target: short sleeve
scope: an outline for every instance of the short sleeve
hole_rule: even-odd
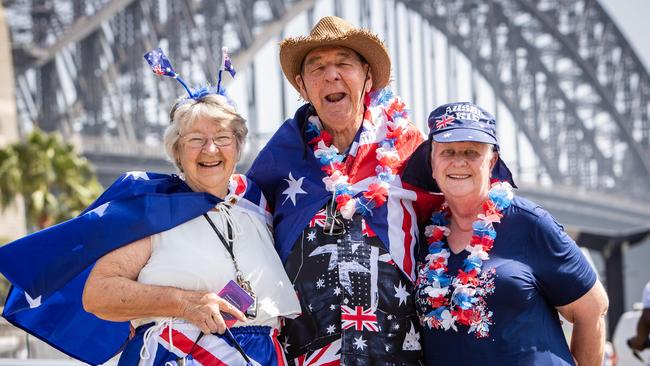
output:
[[[578,246],[564,231],[561,225],[546,211],[539,209],[542,213],[536,221],[532,237],[533,242],[529,248],[529,255],[531,259],[534,273],[541,291],[551,304],[555,306],[561,306],[566,305],[580,298],[592,288],[597,279],[596,273]]]
[[[648,282],[647,282],[643,291],[642,301],[644,310],[645,309],[650,309],[650,281]]]

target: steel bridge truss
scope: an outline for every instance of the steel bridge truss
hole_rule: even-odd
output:
[[[250,65],[256,51],[291,18],[313,6],[314,0],[291,1],[269,0],[214,1],[210,0],[86,0],[61,1],[40,0],[4,1],[11,26],[19,111],[22,125],[32,123],[47,131],[59,131],[68,136],[81,136],[84,153],[116,159],[135,157],[154,160],[164,160],[160,142],[163,131],[168,122],[168,107],[179,94],[179,86],[171,80],[162,81],[153,77],[143,58],[143,52],[162,45],[170,57],[177,72],[193,85],[203,84],[208,80],[215,81],[221,58],[221,46],[228,46],[234,55],[233,63],[241,68]]]
[[[646,200],[650,184],[650,76],[615,24],[596,0],[398,0],[447,37],[449,45],[459,50],[490,85],[501,102],[508,108],[515,120],[519,136],[524,137],[536,152],[534,157],[519,157],[517,161],[537,159],[537,180],[551,180],[554,184],[615,193]],[[215,78],[221,47],[226,44],[233,51],[235,64],[240,68],[250,65],[257,50],[298,13],[313,11],[315,1],[259,0],[138,0],[82,0],[62,1],[40,0],[5,0],[13,36],[19,111],[23,123],[31,122],[46,130],[58,130],[67,135],[81,134],[84,149],[108,154],[160,158],[161,150],[157,145],[167,120],[166,108],[178,94],[178,87],[172,82],[161,82],[152,77],[142,58],[143,51],[162,45],[174,60],[177,71],[193,84]],[[370,0],[360,0],[360,13],[369,18]],[[335,9],[341,9],[341,1],[335,1]]]
[[[459,1],[403,1],[407,6],[421,15],[448,38],[450,44],[464,54],[487,81],[512,114],[520,131],[531,144],[543,169],[538,170],[538,180],[546,174],[556,185],[575,186],[597,191],[626,191],[637,197],[647,196],[650,183],[650,76],[624,37],[597,1],[550,0],[536,1],[523,0]]]

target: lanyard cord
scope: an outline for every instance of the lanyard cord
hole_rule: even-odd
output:
[[[226,328],[225,334],[230,338],[233,343],[234,346],[237,350],[242,356],[247,363],[247,365],[252,365],[252,363],[250,359],[245,352],[239,343],[231,332],[230,329]]]
[[[225,239],[223,235],[218,229],[214,223],[205,212],[203,215],[217,235],[222,243],[229,253],[234,260],[233,241]],[[227,220],[227,224],[228,237],[232,239],[232,227]]]
[[[238,267],[235,257],[233,248],[234,244],[234,240],[226,240],[226,239],[206,213],[203,214],[203,215],[210,225],[230,255],[238,277],[241,277],[241,272]],[[234,337],[228,328],[226,328],[225,334],[230,338],[234,346],[237,350],[240,353],[247,363],[247,365],[251,365],[251,361],[244,351],[241,346]],[[226,220],[227,229],[229,238],[233,238],[232,226],[229,220]],[[196,339],[195,346],[198,341],[200,339]]]
[[[241,275],[241,272],[236,261],[233,248],[234,244],[234,240],[227,240],[223,235],[218,229],[214,223],[205,212],[203,215],[210,225],[230,255],[237,275]],[[230,221],[226,220],[226,224],[229,238],[233,238],[232,227]]]
[[[185,365],[184,360],[189,357],[192,358],[192,354],[195,350],[198,345],[198,343],[204,335],[204,334],[205,333],[201,332],[193,344],[191,348],[185,357],[180,357],[176,359],[177,365]]]
[[[228,328],[226,328],[224,335],[230,338],[233,343],[233,345],[236,349],[242,356],[247,363],[247,365],[252,365],[252,362]],[[188,357],[192,357],[192,353],[196,350],[198,343],[205,334],[201,332],[193,344],[190,350],[185,357],[180,357],[176,360],[177,364],[181,364],[182,360]]]

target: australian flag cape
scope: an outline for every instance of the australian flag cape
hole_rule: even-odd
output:
[[[77,217],[57,225],[32,234],[0,247],[0,271],[12,284],[2,315],[11,323],[46,342],[64,353],[90,364],[101,364],[113,357],[127,341],[130,330],[129,322],[111,322],[100,319],[84,310],[81,301],[83,289],[88,275],[97,259],[115,249],[147,236],[167,230],[207,212],[222,200],[208,193],[193,192],[182,179],[175,175],[139,172],[130,172],[120,177],[93,203]],[[266,202],[259,188],[242,175],[233,175],[230,181],[230,193],[241,197],[237,204],[256,213],[260,219],[270,223],[270,216],[266,210]]]
[[[273,212],[273,222],[275,245],[282,261],[286,261],[296,240],[313,217],[333,196],[326,188],[323,179],[326,175],[321,169],[321,164],[304,138],[305,123],[310,114],[308,104],[299,108],[292,119],[286,120],[259,154],[246,175],[260,186]],[[364,215],[365,220],[390,253],[393,259],[406,275],[414,281],[415,275],[414,255],[417,245],[417,215],[424,217],[442,202],[440,197],[402,184],[399,175],[390,185],[388,201],[384,205],[374,208]],[[386,116],[384,110],[379,107],[372,110],[373,123],[365,119],[360,130],[346,161],[352,190],[359,196],[372,182],[377,164],[376,151],[378,144],[386,135]],[[403,164],[423,139],[416,127],[410,123],[395,146]]]

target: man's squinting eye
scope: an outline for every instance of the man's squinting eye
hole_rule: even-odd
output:
[[[314,65],[309,68],[310,73],[311,72],[316,72],[321,70],[325,67],[322,65]]]

